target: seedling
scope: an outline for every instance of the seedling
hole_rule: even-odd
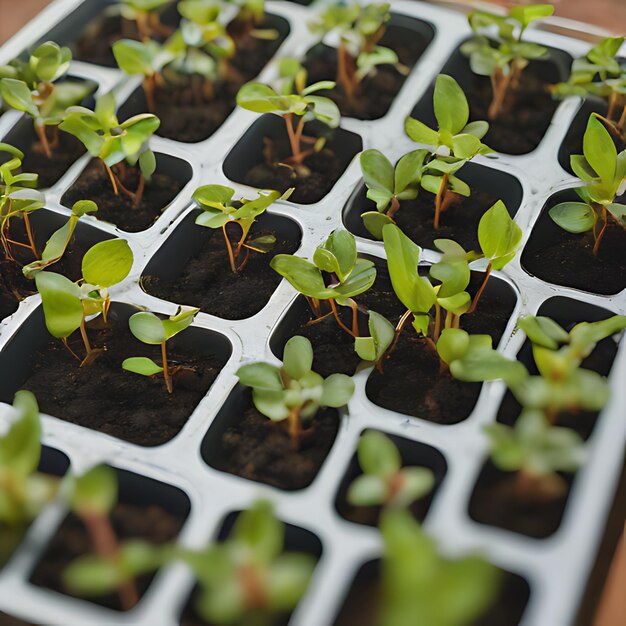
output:
[[[625,37],[607,37],[595,46],[583,57],[574,60],[571,73],[568,81],[553,86],[552,93],[559,97],[563,97],[573,95],[585,97],[592,95],[606,99],[608,103],[608,110],[605,117],[598,116],[612,135],[626,143],[626,68],[621,66],[616,56],[624,41]]]
[[[160,125],[160,119],[149,113],[134,116],[120,124],[115,114],[115,99],[111,92],[97,99],[95,111],[76,106],[68,108],[60,128],[77,137],[85,146],[91,155],[99,158],[102,162],[111,182],[116,197],[122,193],[130,198],[134,206],[138,207],[142,199],[146,180],[150,178],[156,169],[156,157],[148,145],[148,141]],[[129,190],[124,183],[128,177],[127,166],[134,167],[139,166],[139,184],[135,191]]]
[[[80,218],[87,214],[95,213],[98,207],[95,202],[88,200],[84,200],[75,202],[71,210],[71,214],[66,223],[51,235],[47,242],[40,259],[33,262],[23,267],[23,274],[28,278],[34,278],[36,273],[47,268],[61,260],[65,253],[73,237],[74,232]]]
[[[365,5],[353,4],[349,5],[341,4],[329,5],[309,26],[311,31],[320,35],[322,39],[334,32],[339,35],[339,45],[337,49],[337,73],[336,82],[343,90],[348,100],[353,103],[358,96],[363,79],[375,73],[379,65],[392,65],[405,74],[408,70],[400,64],[396,53],[392,49],[377,45],[385,33],[386,25],[390,18],[389,3],[372,3]]]
[[[326,241],[315,250],[312,262],[297,256],[281,254],[275,256],[269,264],[274,270],[289,281],[296,290],[305,296],[315,317],[314,323],[332,314],[341,328],[354,337],[359,337],[358,318],[358,307],[353,298],[369,289],[374,283],[376,276],[376,270],[373,262],[365,259],[358,258],[354,236],[346,231],[338,230],[332,232]],[[351,307],[352,313],[352,328],[348,328],[342,321],[336,305]],[[329,313],[323,314],[319,301],[328,301],[331,310]]]
[[[4,564],[19,542],[28,525],[55,495],[59,485],[59,478],[37,472],[41,454],[41,428],[38,405],[34,396],[30,392],[21,390],[14,395],[13,407],[18,416],[0,438],[0,524],[2,528],[0,535],[0,565]]]
[[[51,40],[42,44],[35,50],[27,61],[16,59],[6,66],[0,66],[0,95],[6,104],[16,110],[26,113],[33,119],[41,150],[48,158],[52,158],[54,149],[59,145],[58,129],[67,107],[76,105],[94,90],[94,84],[89,82],[55,82],[66,74],[71,62],[71,53],[69,48],[59,46]],[[47,127],[52,127],[52,141],[48,138]]]
[[[413,141],[430,145],[436,149],[426,154],[420,163],[420,156],[415,159],[420,168],[419,174],[413,174],[410,180],[414,186],[418,183],[426,190],[435,195],[435,212],[433,224],[435,230],[439,228],[440,216],[447,208],[452,199],[450,192],[467,197],[471,194],[470,186],[455,175],[466,162],[478,155],[485,155],[493,151],[481,141],[490,126],[484,121],[469,122],[469,108],[466,97],[457,82],[449,76],[441,74],[436,79],[433,98],[435,116],[438,124],[437,132],[411,116],[405,120],[405,132]],[[366,168],[371,177],[371,165],[366,162]],[[389,189],[389,178],[382,187]]]
[[[239,273],[247,263],[251,250],[262,253],[270,252],[276,241],[275,235],[264,235],[248,240],[249,232],[256,219],[279,198],[287,199],[294,189],[290,189],[281,195],[278,191],[258,191],[258,197],[251,200],[241,197],[237,201],[233,200],[235,190],[221,185],[206,185],[199,188],[194,192],[193,197],[203,211],[195,220],[196,224],[213,229],[222,229],[232,273]],[[231,244],[226,227],[230,224],[236,224],[241,230],[241,236],[235,248]],[[244,249],[245,253],[243,260],[239,260]]]
[[[161,345],[162,366],[147,357],[133,357],[125,359],[122,364],[122,369],[146,376],[163,375],[168,393],[173,393],[172,377],[184,368],[180,366],[170,368],[167,357],[167,341],[190,326],[200,309],[180,306],[175,314],[164,320],[150,312],[139,312],[130,317],[129,326],[132,333],[139,341],[151,345]]]
[[[380,527],[384,548],[381,571],[381,604],[376,623],[380,626],[413,626],[420,624],[431,626],[468,626],[475,623],[494,602],[499,591],[501,578],[500,570],[477,555],[471,555],[451,561],[441,556],[435,542],[427,536],[408,511],[400,508],[390,508],[383,512]]]
[[[36,247],[32,228],[30,223],[29,214],[43,207],[45,200],[44,195],[35,190],[38,178],[38,174],[30,173],[19,173],[21,169],[24,155],[20,150],[6,143],[0,143],[0,152],[7,152],[11,158],[0,165],[0,239],[5,257],[9,260],[14,260],[11,245],[29,249],[36,260],[40,257]],[[23,219],[29,243],[20,242],[10,238],[9,234],[10,224],[12,218]]]
[[[407,507],[428,494],[433,488],[435,481],[433,473],[430,469],[423,467],[402,467],[402,458],[395,444],[385,435],[376,431],[368,431],[360,438],[357,450],[359,464],[364,473],[352,482],[347,493],[347,501],[355,506]]]
[[[531,61],[545,58],[550,55],[546,47],[523,40],[525,30],[532,22],[553,15],[554,7],[548,3],[522,6],[513,6],[504,16],[485,11],[474,11],[468,14],[469,23],[475,34],[474,38],[461,45],[461,52],[468,57],[472,71],[478,75],[491,77],[492,100],[488,110],[488,119],[493,120],[499,117],[509,106],[507,97],[518,89],[523,71]],[[494,38],[488,38],[485,33]]]
[[[624,193],[626,185],[626,149],[618,155],[611,136],[597,114],[592,114],[589,119],[583,141],[583,155],[571,155],[570,162],[574,172],[584,184],[574,190],[583,202],[562,202],[551,208],[549,214],[553,221],[566,231],[573,233],[583,233],[591,231],[594,241],[593,254],[597,255],[604,235],[608,226],[613,223],[626,229],[626,205],[614,202],[616,196]]]
[[[331,99],[312,94],[325,90],[332,89],[336,84],[331,81],[321,81],[305,87],[306,75],[299,74],[299,77],[290,83],[296,89],[295,93],[279,93],[269,86],[258,82],[251,82],[242,86],[237,95],[237,104],[245,109],[260,113],[272,113],[282,117],[285,123],[292,155],[285,160],[285,164],[298,168],[302,166],[305,158],[321,150],[325,140],[303,135],[305,122],[315,119],[332,128],[338,127],[340,120],[340,111]],[[294,115],[300,118],[294,129]],[[303,150],[303,144],[312,146]]]
[[[135,22],[140,39],[145,40],[155,36],[167,36],[171,32],[169,28],[162,24],[160,20],[160,14],[168,5],[172,3],[172,0],[120,0],[117,6],[123,18],[132,22]]]
[[[86,320],[101,314],[105,322],[110,304],[109,288],[122,281],[129,273],[133,263],[133,254],[127,242],[122,239],[113,239],[98,243],[87,251],[82,260],[82,278],[75,283],[62,275],[48,271],[36,272],[35,283],[41,296],[46,326],[51,335],[61,339],[70,352],[81,362],[81,366],[89,364],[100,354],[101,350],[92,348],[86,331]],[[83,360],[68,346],[68,338],[79,328],[86,354]]]
[[[248,364],[239,368],[237,375],[242,384],[252,388],[252,399],[257,410],[271,420],[277,422],[287,421],[293,448],[298,449],[303,422],[307,422],[314,418],[321,406],[337,408],[346,405],[354,392],[354,384],[351,378],[343,374],[332,374],[326,379],[311,370],[313,359],[313,349],[308,339],[300,336],[294,336],[286,344],[284,350],[284,359],[281,367],[262,362]]]
[[[101,465],[93,468],[75,479],[74,487],[70,503],[72,511],[81,518],[89,535],[96,555],[103,561],[112,567],[119,566],[121,554],[119,543],[110,519],[110,515],[118,501],[118,486],[116,472],[108,466]],[[119,582],[117,590],[123,609],[128,610],[137,604],[139,597],[134,580],[130,578]]]

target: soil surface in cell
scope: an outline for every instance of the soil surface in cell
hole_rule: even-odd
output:
[[[243,411],[232,415],[228,424],[221,436],[219,448],[207,451],[207,457],[213,467],[232,474],[287,490],[302,489],[311,483],[331,448],[339,427],[339,419],[337,411],[333,409],[321,409],[314,418],[305,425],[300,437],[299,448],[295,448],[289,435],[286,422],[274,422],[257,411],[252,402],[250,393],[247,389]]]
[[[363,120],[372,120],[385,116],[406,79],[406,69],[401,72],[392,65],[379,65],[372,76],[365,78],[358,87],[358,92],[349,98],[342,87],[338,86],[334,89],[322,92],[322,96],[331,98],[338,106],[342,115]],[[395,50],[402,65],[410,70],[428,45],[428,39],[418,32],[412,32],[411,38],[400,41],[396,37],[404,30],[389,26],[379,45]],[[337,49],[326,46],[318,46],[311,50],[304,64],[309,73],[308,78],[309,84],[325,80],[337,80]]]
[[[310,204],[321,200],[332,188],[343,172],[339,157],[329,148],[325,148],[306,157],[302,166],[293,167],[283,162],[291,155],[289,140],[285,137],[278,138],[263,138],[265,161],[254,166],[248,171],[244,177],[245,184],[262,189],[274,189],[283,192],[292,187],[296,189],[289,199],[296,203]]]
[[[470,108],[470,120],[488,120],[491,128],[483,139],[485,144],[497,151],[509,154],[522,154],[532,151],[538,146],[550,124],[553,115],[559,103],[553,99],[547,89],[550,84],[558,81],[558,76],[552,63],[530,63],[527,69],[523,72],[517,89],[507,94],[504,106],[497,118],[492,120],[488,119],[488,111],[492,98],[491,82],[489,78],[471,73],[468,66],[470,85],[465,91]]]
[[[115,195],[111,182],[99,160],[93,159],[62,198],[62,203],[69,208],[78,200],[89,199],[95,201],[98,206],[96,217],[100,220],[112,223],[122,230],[129,232],[138,232],[151,226],[180,191],[182,187],[180,182],[167,174],[157,171],[145,185],[145,189],[139,206],[135,207],[132,199],[125,194]],[[139,169],[126,167],[125,186],[132,191],[137,190],[139,183]]]
[[[265,306],[282,278],[269,265],[272,258],[278,253],[293,254],[298,247],[299,243],[281,239],[277,235],[277,242],[270,252],[265,254],[252,251],[244,268],[239,273],[233,273],[229,263],[226,245],[221,231],[196,226],[204,231],[206,236],[202,247],[189,259],[180,275],[174,279],[163,279],[156,275],[143,276],[141,285],[149,293],[166,300],[198,307],[204,312],[228,319],[237,320],[249,317],[259,312]],[[250,231],[250,239],[265,235],[278,234],[270,230],[261,228],[256,223]],[[240,232],[237,226],[231,226],[228,231],[234,249]],[[241,252],[240,263],[245,257],[245,252]]]
[[[82,521],[72,513],[64,521],[50,542],[31,576],[31,583],[73,596],[65,587],[63,583],[63,573],[72,562],[79,557],[94,553],[94,545]],[[140,539],[153,544],[163,544],[174,540],[180,531],[184,520],[156,505],[142,506],[126,503],[117,503],[111,514],[111,521],[119,542],[132,539]],[[123,610],[118,594],[110,594],[105,596],[94,596],[87,598],[93,602],[115,610]],[[140,598],[148,588],[154,576],[150,574],[141,576],[135,579],[136,587]]]
[[[223,365],[219,359],[181,350],[168,343],[168,360],[171,368],[181,366],[181,370],[173,376],[174,393],[168,395],[161,376],[147,377],[122,370],[121,363],[126,358],[134,356],[146,356],[161,364],[160,347],[144,345],[131,335],[127,323],[112,319],[111,314],[108,327],[103,327],[99,318],[89,325],[88,334],[92,347],[104,350],[91,365],[82,367],[59,340],[52,340],[35,354],[33,368],[21,387],[34,393],[38,399],[41,411],[67,421],[123,439],[139,445],[154,446],[166,442],[177,434],[208,390]],[[71,337],[70,346],[80,357],[84,356],[84,349],[78,332]]]
[[[478,522],[502,528],[535,538],[544,538],[557,531],[562,518],[573,478],[572,474],[563,474],[567,487],[562,495],[550,499],[526,498],[520,491],[519,473],[501,471],[488,461],[481,472],[471,497],[469,507],[470,516]]]
[[[597,255],[593,254],[594,241],[592,233],[576,234],[570,233],[554,224],[548,214],[544,211],[534,228],[537,234],[532,234],[522,256],[522,264],[527,271],[545,281],[574,288],[593,293],[606,294],[614,294],[626,288],[626,258],[624,254],[626,247],[626,230],[611,220],[600,244]],[[543,236],[542,229],[548,229],[549,236]]]
[[[21,300],[37,291],[33,280],[27,279],[22,272],[23,266],[35,260],[30,249],[15,245],[10,249],[14,260],[7,259],[4,250],[0,249],[0,321],[16,311]],[[73,238],[62,259],[49,267],[49,270],[63,275],[73,280],[78,280],[81,275],[81,263],[86,249],[78,244],[76,238]],[[9,237],[13,240],[24,243],[28,241],[23,219],[13,218],[10,224]],[[45,243],[45,238],[37,235],[37,230],[33,227],[36,246],[40,255]]]
[[[381,600],[380,579],[380,563],[367,563],[357,575],[335,622],[333,626],[377,626]],[[481,616],[472,622],[472,626],[517,626],[522,618],[529,595],[528,585],[521,577],[503,571],[500,591],[493,605]]]

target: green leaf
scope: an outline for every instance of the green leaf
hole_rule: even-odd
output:
[[[122,369],[145,376],[151,376],[162,373],[164,368],[155,363],[152,359],[145,357],[132,357],[125,359],[122,363]]]
[[[372,236],[379,240],[382,240],[383,236],[382,232],[384,227],[388,224],[395,224],[394,220],[384,213],[379,213],[378,211],[364,212],[361,216],[365,227]]]
[[[274,516],[272,504],[265,500],[257,500],[252,507],[240,513],[236,520],[232,533],[232,540],[245,546],[253,552],[255,564],[269,564],[280,554],[283,548],[284,536],[284,524]]]
[[[71,211],[74,216],[80,217],[84,216],[84,215],[97,212],[98,208],[97,204],[93,201],[89,200],[79,200],[73,204]]]
[[[355,337],[355,350],[359,357],[367,361],[376,361],[381,358],[391,344],[395,336],[395,327],[385,317],[372,310],[368,311],[368,326],[370,333],[370,337]]]
[[[366,474],[383,478],[389,478],[398,472],[402,465],[402,458],[397,448],[390,438],[380,432],[371,430],[362,435],[359,441],[357,451],[359,464],[363,472]]]
[[[26,113],[35,119],[40,117],[39,111],[33,100],[33,96],[29,87],[22,81],[10,78],[3,78],[0,82],[0,95],[6,104],[15,109]]]
[[[141,311],[132,315],[129,319],[129,327],[132,334],[141,342],[151,345],[159,345],[166,341],[166,333],[161,319],[154,314],[150,312]]]
[[[383,505],[387,500],[389,493],[389,488],[386,481],[379,476],[363,474],[357,477],[350,485],[347,491],[346,496],[347,501],[354,506],[374,506]]]
[[[568,201],[560,203],[553,207],[549,211],[549,215],[556,224],[565,230],[572,233],[581,233],[589,231],[593,226],[595,219],[595,214],[592,208],[585,203]]]
[[[301,553],[286,553],[278,556],[272,565],[268,575],[267,586],[268,603],[272,610],[287,612],[293,610],[306,591],[308,587],[315,565],[315,559],[312,555]]]
[[[275,271],[288,280],[293,287],[299,292],[306,296],[324,299],[332,296],[331,290],[327,289],[321,272],[318,268],[307,260],[302,258],[284,254],[278,254],[271,260],[270,265]]]
[[[211,184],[213,185],[205,185],[197,188],[192,197],[197,203],[203,207],[209,207],[221,210],[226,206],[230,206],[235,190],[227,186]]]
[[[116,472],[111,467],[104,465],[97,465],[82,475],[75,478],[74,487],[71,497],[71,507],[79,516],[90,516],[94,515],[101,516],[108,515],[115,505],[118,497],[118,486]]]
[[[569,335],[558,323],[548,317],[536,316],[524,316],[519,319],[518,324],[520,328],[524,331],[531,342],[538,345],[554,350],[558,348],[560,344],[565,343],[569,340]]]
[[[470,337],[468,333],[462,329],[448,328],[442,331],[436,345],[438,353],[442,360],[449,365],[454,361],[463,358],[469,349],[470,341]]]
[[[133,254],[127,241],[123,239],[112,239],[97,243],[85,253],[82,263],[82,273],[86,282],[104,288],[110,287],[120,282],[129,275],[133,262]]]
[[[386,206],[394,193],[394,171],[393,167],[387,158],[379,150],[370,149],[361,153],[360,158],[361,169],[363,174],[364,181],[369,190],[374,190],[378,192],[381,199],[377,204],[378,210],[383,210]],[[386,201],[383,200],[387,197]]]
[[[468,121],[469,117],[469,107],[463,91],[455,80],[451,77],[444,74],[439,74],[436,79],[433,100],[435,116],[437,120],[440,130],[444,129],[448,131],[453,135],[457,134],[464,128]]]
[[[358,258],[348,278],[337,287],[331,291],[331,297],[338,298],[351,298],[365,292],[374,284],[376,277],[376,268],[373,262],[369,260]]]
[[[414,502],[422,498],[433,490],[435,482],[434,474],[429,468],[423,467],[405,467],[400,472],[400,487],[389,503],[393,506],[408,507]]]
[[[158,46],[153,42],[141,42],[129,39],[122,39],[113,43],[112,47],[112,51],[118,65],[124,72],[130,75],[150,75],[155,71],[152,65]]]
[[[354,383],[351,377],[343,374],[336,373],[331,375],[323,381],[322,390],[322,394],[320,400],[320,405],[334,408],[338,408],[346,405],[352,396],[354,389]]]
[[[308,105],[313,105],[313,114],[316,119],[322,122],[331,128],[338,128],[341,118],[341,114],[339,109],[333,100],[325,97],[315,96],[308,96],[304,99]]]
[[[429,153],[427,149],[419,149],[410,152],[401,157],[395,167],[394,177],[395,193],[401,199],[411,199],[417,196],[423,163]],[[412,192],[407,194],[407,189]]]
[[[252,363],[240,367],[236,373],[241,384],[256,389],[264,391],[277,391],[282,392],[283,385],[278,367],[265,363]]]
[[[592,114],[589,119],[583,139],[583,152],[586,159],[590,165],[604,183],[612,183],[615,173],[617,158],[617,153],[615,145],[609,133],[602,122],[598,118],[596,114]]]
[[[193,322],[200,309],[198,308],[183,306],[179,306],[175,314],[161,321],[165,334],[166,340],[168,340],[189,327]]]
[[[354,236],[346,230],[335,230],[329,236],[326,241],[315,250],[313,261],[318,268],[323,271],[336,274],[340,282],[344,282],[348,277],[355,267],[357,259],[356,242]]]
[[[283,369],[289,377],[298,380],[311,370],[313,362],[313,349],[311,343],[307,338],[300,336],[294,336],[288,340],[284,347],[283,362]]]
[[[55,273],[42,271],[36,274],[35,279],[37,289],[41,295],[46,325],[50,334],[57,338],[66,338],[80,327],[84,315],[80,289],[77,285],[65,277]]]
[[[281,391],[268,391],[255,388],[253,392],[253,403],[258,411],[273,421],[281,421],[287,419],[290,413],[289,409],[285,403],[285,392]]]
[[[518,21],[524,28],[530,24],[533,21],[551,16],[554,12],[554,6],[551,4],[530,4],[532,5],[518,6],[514,6],[509,9],[509,13],[510,17]]]
[[[415,142],[435,146],[439,145],[439,133],[431,129],[421,122],[413,118],[408,117],[405,122],[405,131],[410,138]]]
[[[497,270],[502,269],[515,255],[522,240],[522,231],[510,216],[503,202],[499,201],[483,214],[478,227],[478,238],[483,253],[490,262],[493,268]]]
[[[615,219],[622,227],[626,228],[626,205],[617,203],[610,203],[604,206],[607,210]]]
[[[271,87],[257,82],[252,82],[244,85],[240,88],[237,97],[237,104],[243,108],[249,110],[259,113],[270,113],[279,110],[287,109],[288,107],[282,107],[280,103],[284,101]]]

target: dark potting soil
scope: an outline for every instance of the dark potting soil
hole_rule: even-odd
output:
[[[257,164],[245,174],[245,184],[262,189],[274,189],[283,192],[292,187],[296,188],[289,200],[309,204],[321,200],[332,188],[343,172],[339,159],[328,147],[304,159],[303,166],[296,168],[290,167],[282,162],[291,154],[288,138],[282,137],[278,139],[264,139],[265,145],[265,162]]]
[[[303,489],[312,482],[332,446],[339,427],[339,418],[336,409],[321,409],[313,419],[305,425],[300,438],[300,446],[298,450],[293,449],[286,422],[274,422],[259,413],[253,405],[250,391],[246,390],[244,408],[241,413],[231,416],[231,420],[222,434],[219,448],[207,451],[212,466],[220,470],[245,478],[287,490]]]
[[[614,294],[626,288],[626,259],[624,253],[626,246],[626,230],[611,220],[602,240],[597,255],[593,254],[594,241],[591,233],[577,234],[570,233],[554,224],[548,213],[549,207],[545,208],[534,227],[521,259],[523,267],[531,274],[548,282],[598,294]]]
[[[74,595],[67,591],[63,584],[63,573],[72,561],[79,557],[94,553],[94,547],[88,533],[81,520],[73,514],[69,514],[54,536],[34,570],[30,580],[33,584],[69,595]],[[131,539],[141,539],[154,544],[163,544],[174,540],[181,530],[184,520],[156,505],[145,507],[127,503],[117,503],[111,514],[112,525],[120,542]],[[117,593],[103,596],[89,597],[90,601],[115,610],[123,610]],[[140,597],[146,592],[154,576],[152,573],[135,578],[136,587]]]
[[[119,228],[128,232],[138,232],[151,226],[180,191],[183,187],[175,178],[157,171],[146,184],[142,199],[138,207],[134,207],[131,199],[123,194],[115,195],[108,176],[99,160],[93,159],[70,188],[63,196],[61,202],[69,208],[78,200],[90,199],[96,202],[98,206],[97,219],[115,224]],[[127,177],[124,184],[132,191],[137,189],[139,181],[139,169],[126,167]]]
[[[364,120],[378,119],[386,114],[405,81],[407,76],[391,65],[380,65],[373,76],[365,78],[360,85],[359,92],[353,100],[348,99],[340,86],[323,92],[322,96],[331,98],[338,106],[342,115]],[[324,45],[318,45],[310,51],[304,64],[309,74],[309,84],[324,80],[337,80],[337,50]],[[401,63],[408,68],[412,68],[428,44],[427,38],[415,31],[411,38],[400,41],[396,40],[397,30],[389,26],[379,45],[390,48],[396,52]]]
[[[544,61],[530,64],[522,74],[518,89],[506,95],[505,106],[497,118],[489,121],[490,128],[483,140],[488,146],[499,152],[510,154],[522,154],[530,152],[538,146],[550,124],[559,101],[553,99],[547,89],[550,84],[558,81],[558,77],[549,77],[549,71],[554,67]],[[469,79],[469,88],[464,89],[470,108],[470,120],[488,120],[487,112],[492,99],[492,91],[490,78],[471,73],[468,66]]]
[[[28,622],[5,613],[0,610],[0,626],[36,626],[32,622]]]
[[[247,264],[240,273],[234,274],[230,267],[225,243],[221,231],[203,228],[206,233],[206,238],[201,248],[186,264],[182,273],[174,279],[166,280],[156,275],[142,277],[142,285],[146,292],[163,299],[198,307],[204,312],[228,319],[237,320],[249,317],[259,312],[266,304],[280,282],[281,278],[268,264],[277,253],[292,254],[298,247],[298,242],[277,239],[277,243],[270,252],[265,254],[251,251]],[[261,228],[255,223],[251,230],[250,237],[277,233]],[[236,245],[237,228],[231,228],[231,241]]]
[[[487,460],[480,474],[469,503],[469,514],[475,521],[508,530],[535,538],[544,538],[555,532],[560,525],[573,479],[573,474],[561,474],[567,483],[567,490],[563,495],[547,500],[521,498],[517,488],[518,472],[503,472]]]
[[[146,356],[160,363],[160,350],[158,346],[148,346],[135,339],[129,331],[127,322],[116,320],[114,314],[109,314],[109,326],[103,327],[99,318],[88,325],[88,334],[93,347],[105,349],[90,366],[79,367],[78,362],[58,340],[52,340],[35,354],[33,368],[20,387],[32,391],[38,399],[41,411],[70,422],[126,440],[139,445],[154,446],[168,441],[178,433],[214,381],[224,363],[219,358],[202,356],[178,349],[173,345],[168,345],[168,358],[171,367],[179,365],[185,368],[173,377],[174,392],[170,395],[166,391],[162,377],[146,377],[122,370],[121,364],[124,359],[133,356]],[[84,347],[76,332],[70,341],[71,348],[80,356],[84,355]]]
[[[86,151],[82,143],[70,134],[59,131],[59,145],[53,150],[53,157],[49,159],[43,151],[35,136],[35,132],[31,128],[29,132],[31,136],[27,149],[22,149],[25,155],[22,164],[22,172],[36,173],[39,175],[37,187],[41,189],[53,186],[75,161]]]
[[[369,562],[363,566],[357,574],[333,626],[377,626],[381,597],[380,562]],[[481,616],[472,622],[472,626],[517,626],[522,618],[529,596],[528,584],[520,576],[503,571],[500,591],[493,605]]]

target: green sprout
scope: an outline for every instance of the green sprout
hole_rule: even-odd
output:
[[[551,92],[558,97],[575,96],[587,97],[591,95],[600,97],[608,101],[608,110],[605,117],[598,116],[613,136],[626,143],[626,68],[622,66],[616,56],[625,40],[623,37],[607,37],[591,48],[585,56],[574,60],[571,73],[567,82],[563,82],[553,86]]]
[[[311,370],[313,359],[313,350],[309,340],[300,336],[294,336],[285,345],[283,363],[281,367],[264,362],[250,363],[239,368],[237,375],[242,384],[252,388],[252,399],[257,410],[271,420],[277,422],[287,421],[289,432],[294,449],[298,449],[303,422],[313,419],[321,406],[338,408],[347,404],[354,391],[354,384],[351,378],[343,374],[333,374],[325,379]]]
[[[6,143],[0,143],[0,151],[8,154],[10,158],[0,165],[0,241],[6,259],[13,260],[12,246],[30,249],[35,259],[40,258],[35,242],[33,231],[30,223],[29,214],[43,207],[45,202],[45,197],[39,192],[35,190],[38,178],[37,174],[20,172],[24,155],[20,150]],[[9,237],[10,222],[14,218],[23,219],[28,240],[27,244],[17,241]]]
[[[323,148],[325,140],[303,135],[305,122],[316,119],[330,128],[338,127],[340,120],[340,112],[335,103],[328,98],[315,95],[319,91],[331,89],[336,85],[331,81],[322,81],[306,86],[306,71],[297,67],[290,61],[281,63],[281,73],[287,87],[278,92],[270,86],[256,82],[251,82],[242,86],[237,95],[237,104],[243,108],[258,113],[272,113],[282,117],[285,123],[292,155],[285,160],[285,164],[295,167],[302,167],[304,159]],[[294,129],[294,116],[301,118]],[[303,149],[303,144],[311,145],[311,148]]]
[[[95,554],[88,557],[87,563],[92,564],[91,568],[83,569],[82,573],[86,574],[85,581],[74,580],[71,570],[64,572],[64,579],[70,589],[89,583],[94,574],[93,564],[102,561],[114,572],[123,568],[128,559],[124,559],[115,531],[111,522],[110,515],[118,500],[118,483],[115,470],[107,466],[101,465],[94,467],[82,475],[75,478],[74,487],[71,495],[70,504],[72,510],[83,522],[91,540]],[[117,590],[123,609],[128,610],[137,604],[139,596],[133,577],[125,577],[120,580],[115,578],[113,589]]]
[[[553,15],[554,7],[550,4],[533,4],[524,6],[513,6],[504,16],[485,11],[472,11],[468,16],[470,25],[475,34],[474,38],[461,45],[461,52],[468,57],[472,71],[478,75],[490,77],[492,89],[492,99],[488,111],[488,118],[493,121],[504,111],[507,94],[518,90],[522,73],[530,61],[545,58],[550,54],[545,47],[522,39],[526,29],[532,22]],[[492,39],[488,38],[485,33],[491,36],[495,31],[498,35]]]
[[[162,366],[147,357],[131,357],[124,360],[122,364],[122,369],[149,377],[162,373],[168,393],[173,393],[172,377],[184,368],[180,366],[169,368],[167,356],[167,342],[176,335],[186,329],[192,324],[199,309],[188,307],[179,307],[175,314],[164,320],[150,312],[137,312],[129,318],[129,326],[132,334],[141,342],[150,345],[161,345]]]
[[[363,472],[350,485],[347,494],[347,501],[354,506],[375,506],[407,507],[425,496],[433,489],[435,482],[433,471],[424,467],[402,467],[402,458],[395,444],[385,435],[376,431],[367,431],[359,440],[357,451],[359,464]]]
[[[264,235],[248,240],[249,232],[256,219],[260,215],[278,199],[286,199],[290,196],[293,189],[288,190],[282,194],[278,191],[270,190],[265,192],[259,191],[257,198],[251,200],[241,197],[237,200],[233,200],[235,190],[221,185],[206,185],[199,188],[194,192],[193,197],[202,210],[194,222],[201,226],[213,229],[222,229],[224,239],[226,244],[231,270],[236,274],[242,271],[248,260],[251,250],[262,253],[268,253],[276,243],[275,235]],[[241,229],[241,236],[234,250],[226,229],[228,224],[235,224]],[[245,247],[245,257],[240,262],[240,256]]]
[[[549,215],[558,226],[571,233],[583,233],[591,231],[594,241],[593,254],[597,256],[602,239],[609,224],[613,223],[626,229],[626,205],[614,202],[615,197],[623,193],[626,180],[626,149],[618,154],[611,136],[597,114],[592,114],[589,118],[583,141],[583,155],[571,155],[570,160],[572,168],[584,185],[574,189],[583,202],[561,202],[549,210]]]
[[[318,246],[313,256],[313,262],[294,255],[278,254],[272,260],[269,265],[306,298],[315,317],[314,321],[320,321],[332,314],[340,327],[353,337],[359,337],[358,318],[358,307],[353,298],[367,291],[374,283],[376,276],[376,268],[372,261],[358,258],[354,236],[347,231],[339,230],[332,232],[324,243]],[[337,305],[349,307],[352,311],[352,328],[346,327],[339,314]],[[328,301],[331,311],[323,315],[320,301]]]
[[[32,117],[41,149],[48,159],[52,158],[54,149],[59,145],[59,125],[63,119],[66,108],[75,105],[85,98],[94,88],[94,84],[90,82],[57,81],[64,76],[69,68],[71,60],[70,48],[60,46],[51,41],[39,45],[26,62],[16,58],[8,65],[0,66],[0,95],[7,105]],[[48,136],[47,127],[52,127],[53,135],[51,142]]]
[[[419,165],[419,172],[409,172],[412,185],[417,189],[418,185],[435,195],[435,212],[433,226],[438,230],[441,213],[445,211],[450,200],[449,192],[467,197],[471,194],[469,186],[455,175],[466,162],[478,155],[488,154],[493,151],[481,141],[490,126],[484,121],[469,122],[469,108],[467,100],[461,88],[452,77],[441,74],[436,79],[433,98],[434,110],[438,126],[437,132],[416,119],[410,117],[405,120],[405,131],[413,141],[434,146],[435,150],[424,155],[424,160],[417,156],[415,165]],[[366,161],[365,170],[371,178],[373,166]],[[382,188],[388,190],[390,180],[387,176]]]
[[[380,626],[413,626],[420,624],[431,626],[471,626],[493,604],[499,591],[501,575],[498,569],[478,555],[469,555],[459,559],[450,560],[441,556],[435,542],[424,533],[421,527],[407,510],[400,508],[390,508],[383,512],[380,526],[384,547],[382,560],[381,603],[376,623]]]
[[[75,229],[81,217],[87,214],[95,213],[98,208],[95,202],[88,200],[82,200],[74,203],[71,210],[71,214],[67,222],[50,236],[41,255],[41,258],[30,263],[22,268],[23,274],[28,278],[34,278],[35,274],[47,268],[61,260],[72,240]]]
[[[324,9],[315,21],[309,24],[310,30],[324,38],[331,33],[339,33],[339,45],[337,49],[337,73],[336,82],[343,90],[349,102],[354,102],[360,91],[360,85],[364,78],[374,74],[378,65],[392,65],[405,73],[408,69],[400,65],[397,54],[391,49],[377,45],[385,33],[386,25],[390,18],[389,3],[372,3],[367,5],[351,4],[333,4]]]
[[[23,390],[16,393],[12,404],[17,416],[10,424],[9,428],[0,438],[0,524],[2,528],[0,543],[0,565],[4,564],[19,543],[29,523],[33,521],[46,504],[56,495],[60,479],[37,472],[41,454],[41,425],[37,401],[32,393]]]
[[[167,36],[171,30],[160,22],[160,14],[166,7],[172,3],[172,0],[119,0],[117,8],[123,18],[136,24],[138,34],[140,39],[144,41],[154,36]]]
[[[133,254],[127,242],[122,239],[113,239],[101,242],[95,245],[86,252],[82,261],[82,277],[76,283],[59,274],[48,271],[40,271],[35,274],[36,287],[41,296],[46,326],[51,335],[62,340],[71,354],[81,362],[81,366],[90,364],[103,350],[92,348],[87,333],[86,320],[101,314],[106,322],[110,301],[108,289],[125,279],[129,273],[133,263]],[[80,331],[86,354],[83,360],[68,346],[68,339],[76,330]]]
[[[69,107],[60,128],[78,138],[85,146],[91,155],[101,160],[108,175],[115,195],[119,196],[121,192],[130,198],[136,208],[142,200],[146,179],[150,179],[156,168],[156,158],[147,143],[159,126],[161,121],[156,116],[147,113],[134,116],[120,124],[115,113],[115,99],[111,92],[97,99],[95,112],[83,107]],[[139,166],[139,184],[135,191],[129,190],[124,184],[128,174],[126,165],[132,167]]]

